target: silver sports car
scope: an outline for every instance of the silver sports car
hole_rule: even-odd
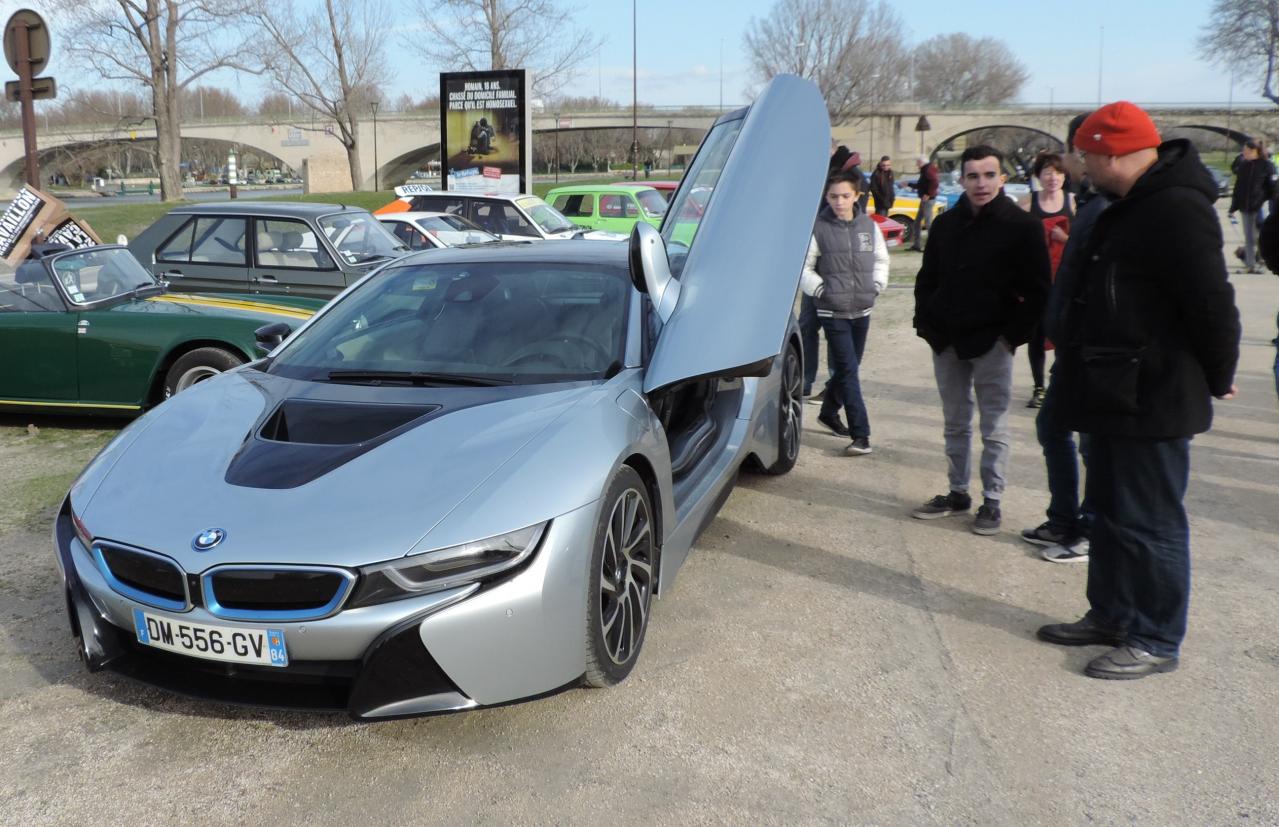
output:
[[[609,686],[626,678],[641,653],[653,597],[669,590],[691,546],[728,494],[743,462],[777,475],[792,468],[799,452],[801,352],[791,312],[824,173],[829,126],[823,100],[811,82],[780,75],[750,107],[718,119],[693,160],[660,232],[641,222],[628,242],[492,245],[401,258],[352,286],[259,361],[206,381],[168,401],[123,430],[81,474],[60,509],[54,537],[73,632],[88,669],[106,668],[187,694],[251,703],[345,709],[358,718],[386,718],[501,704],[576,685]],[[704,213],[680,208],[696,186],[712,192]],[[278,341],[282,325],[258,331],[263,342]]]

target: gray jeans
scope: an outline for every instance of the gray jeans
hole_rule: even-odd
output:
[[[983,447],[980,466],[983,498],[999,501],[1004,490],[1010,448],[1007,420],[1012,394],[1013,353],[1001,337],[987,353],[972,359],[959,359],[952,347],[933,355],[934,370],[943,409],[945,447],[950,490],[964,492],[968,490],[971,471],[971,446],[974,393],[979,413]]]
[[[1258,232],[1261,221],[1261,211],[1241,211],[1241,221],[1244,238],[1245,262],[1246,267],[1249,271],[1256,269],[1256,256]]]

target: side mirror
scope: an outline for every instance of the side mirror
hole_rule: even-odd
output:
[[[680,292],[680,282],[671,275],[665,243],[658,231],[645,222],[637,222],[632,230],[629,242],[629,267],[632,283],[641,292],[647,293],[658,316],[664,325],[669,320],[677,305]]]
[[[288,323],[278,322],[263,326],[255,330],[256,348],[261,356],[266,356],[289,336],[292,332],[292,328]]]

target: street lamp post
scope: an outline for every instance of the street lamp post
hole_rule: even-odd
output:
[[[639,150],[638,133],[637,98],[637,23],[636,0],[632,0],[633,26],[633,102],[632,111],[633,121],[632,125],[633,131],[631,151],[632,181],[638,181],[638,154]]]
[[[554,114],[555,123],[554,136],[554,181],[558,184],[558,176],[560,165],[560,159],[558,141],[559,134],[560,116],[559,111]]]
[[[375,182],[374,191],[380,190],[379,183],[378,137],[377,122],[377,116],[379,105],[379,101],[375,99],[370,102],[370,106],[373,118],[373,135],[374,157],[374,174]]]

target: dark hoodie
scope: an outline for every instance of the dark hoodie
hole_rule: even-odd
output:
[[[972,359],[988,352],[1001,336],[1011,348],[1027,342],[1040,318],[1050,282],[1050,267],[1042,223],[1001,193],[974,215],[966,195],[935,219],[915,286],[915,328],[937,353],[953,346],[959,359]]]
[[[1213,204],[1218,188],[1188,140],[1173,140],[1160,145],[1158,159],[1123,198],[1115,199],[1098,217],[1090,237],[1072,310],[1058,345],[1055,381],[1060,381],[1066,427],[1086,433],[1143,438],[1182,438],[1208,430],[1212,421],[1211,397],[1230,392],[1238,356],[1240,322],[1222,253],[1222,233]]]

